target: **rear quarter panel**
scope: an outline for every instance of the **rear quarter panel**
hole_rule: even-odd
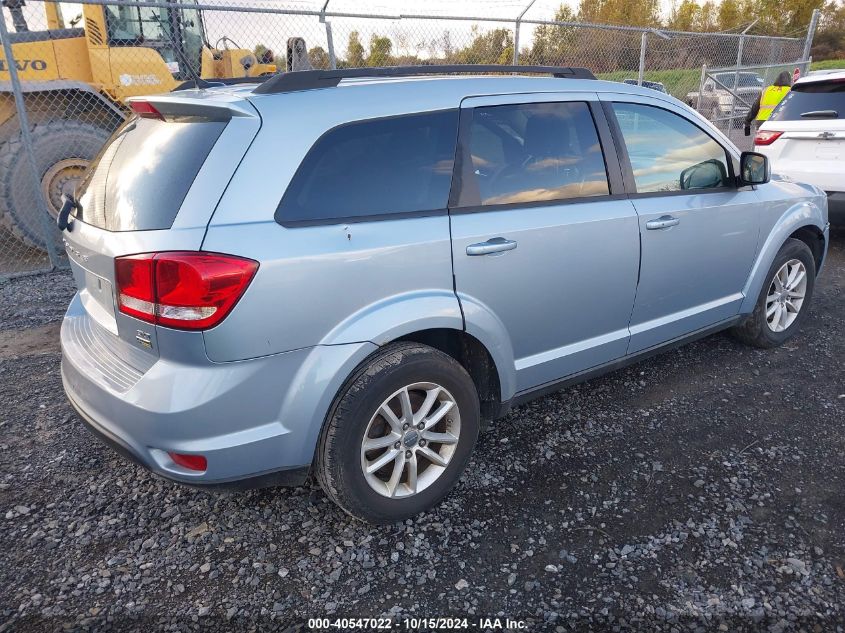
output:
[[[211,219],[202,249],[224,252],[259,260],[259,272],[237,306],[222,324],[204,334],[208,358],[220,362],[257,357],[315,345],[332,345],[370,341],[380,344],[417,330],[438,327],[462,329],[463,319],[453,289],[449,219],[445,210],[422,216],[396,216],[375,221],[339,222],[308,226],[283,227],[274,221],[274,213],[296,169],[314,142],[326,131],[348,121],[458,107],[458,99],[445,99],[435,90],[422,94],[410,106],[393,87],[370,86],[367,90],[340,88],[250,98],[262,116],[262,127]]]

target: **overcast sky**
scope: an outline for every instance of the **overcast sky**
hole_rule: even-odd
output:
[[[456,48],[469,44],[472,39],[471,26],[476,23],[483,30],[509,25],[492,22],[491,18],[514,20],[528,5],[529,0],[329,0],[329,12],[370,13],[386,17],[381,19],[347,18],[330,18],[337,55],[343,58],[350,31],[358,30],[365,47],[373,33],[388,36],[394,41],[394,54],[416,54],[427,56],[432,48],[431,42],[441,37],[447,29]],[[205,17],[209,40],[213,46],[221,36],[226,35],[242,47],[251,49],[259,42],[279,52],[283,52],[287,38],[296,35],[305,37],[309,47],[320,46],[327,48],[325,27],[316,17],[243,12],[205,11]],[[320,11],[325,0],[201,0],[203,4],[264,8]],[[536,0],[525,14],[525,19],[552,19],[562,0]],[[29,0],[25,9],[32,30],[44,29],[43,3]],[[469,21],[389,19],[401,15],[467,16],[475,19]],[[520,31],[520,49],[531,46],[533,26],[526,24]],[[62,12],[68,20],[81,11],[79,4],[65,4]],[[662,10],[667,14],[671,11],[672,0],[662,0]],[[577,0],[565,0],[573,9],[577,8]],[[486,22],[477,18],[489,18]]]

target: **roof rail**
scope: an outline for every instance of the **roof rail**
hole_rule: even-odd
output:
[[[337,86],[342,79],[353,78],[386,77],[402,77],[439,74],[473,74],[496,73],[548,74],[558,78],[587,79],[597,79],[589,69],[574,67],[496,65],[488,64],[462,64],[460,65],[424,65],[393,67],[354,68],[335,70],[318,70],[290,72],[273,76],[258,86],[253,92],[257,94],[272,94]]]

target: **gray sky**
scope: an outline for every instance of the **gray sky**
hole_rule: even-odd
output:
[[[357,30],[365,47],[373,33],[389,36],[394,41],[394,54],[415,54],[425,57],[436,49],[434,42],[448,29],[453,45],[457,48],[469,44],[474,36],[470,28],[476,23],[481,30],[513,25],[494,22],[488,18],[514,19],[525,9],[530,0],[363,0],[329,0],[329,10],[333,12],[364,13],[380,15],[383,19],[345,18],[331,18],[335,47],[338,55],[343,58],[350,31]],[[221,36],[226,35],[242,47],[252,49],[258,42],[283,53],[287,38],[296,35],[305,37],[309,47],[320,46],[327,49],[326,30],[316,17],[233,11],[205,11],[205,17],[209,40],[213,46]],[[325,0],[202,0],[201,3],[239,7],[320,11]],[[525,19],[552,19],[561,0],[536,0],[525,15]],[[30,0],[25,10],[33,30],[43,28],[43,3]],[[400,14],[468,16],[476,19],[470,21],[394,19]],[[534,27],[526,23],[520,31],[520,49],[530,47]],[[81,12],[81,4],[63,4],[63,14],[68,19]],[[663,12],[671,11],[672,0],[662,0]],[[562,0],[574,9],[578,0]]]

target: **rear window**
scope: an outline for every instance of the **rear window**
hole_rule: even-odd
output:
[[[119,128],[92,163],[77,193],[82,210],[80,215],[83,222],[111,231],[127,231],[165,229],[172,225],[186,195],[204,162],[226,125],[225,121],[165,121],[143,118],[132,118]]]
[[[715,76],[716,79],[722,86],[743,88],[752,87],[758,87],[762,89],[764,86],[764,79],[755,73],[722,73]],[[734,83],[736,78],[736,84]]]
[[[838,119],[845,118],[845,80],[817,82],[796,85],[787,94],[771,115],[770,120],[781,121],[823,119]]]
[[[391,214],[443,210],[447,206],[456,146],[458,115],[456,110],[409,115],[351,123],[332,129],[317,140],[299,167],[281,201],[275,215],[277,222],[318,222],[337,219],[360,219]]]

